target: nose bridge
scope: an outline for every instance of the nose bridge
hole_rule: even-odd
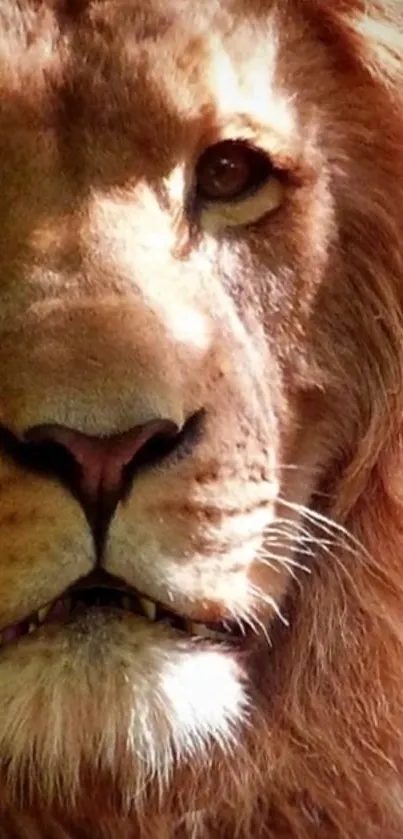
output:
[[[2,396],[0,402],[0,422],[21,433],[26,427],[46,423],[58,423],[92,435],[117,433],[159,417],[171,420],[180,428],[184,422],[183,389],[183,370],[178,360],[175,344],[170,340],[161,318],[135,294],[126,297],[92,298],[78,301],[37,305],[19,332],[13,330],[2,338],[2,351],[0,361],[0,376],[2,383]]]
[[[28,264],[23,250],[17,273],[18,295],[8,295],[11,302],[7,308],[7,294],[0,291],[0,318],[0,337],[2,349],[0,356],[0,423],[21,434],[27,427],[46,424],[60,424],[91,435],[112,435],[157,418],[168,419],[181,429],[188,413],[185,402],[189,403],[189,382],[192,388],[191,409],[200,409],[198,373],[211,349],[210,320],[203,308],[204,301],[194,268],[174,259],[172,231],[167,214],[155,214],[155,201],[149,189],[140,186],[122,200],[96,192],[77,208],[50,220],[29,239],[33,257]]]

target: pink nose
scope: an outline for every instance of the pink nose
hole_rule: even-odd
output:
[[[102,494],[110,494],[120,498],[123,494],[125,483],[125,468],[139,456],[152,441],[171,440],[178,432],[177,426],[169,420],[156,419],[121,434],[105,438],[86,435],[76,430],[55,425],[44,425],[30,429],[26,436],[33,443],[55,443],[65,448],[74,459],[80,470],[80,491],[88,501],[95,501]],[[151,460],[153,454],[150,447]]]

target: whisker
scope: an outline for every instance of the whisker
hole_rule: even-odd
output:
[[[273,523],[268,526],[268,533],[274,526],[285,527],[289,531],[303,535],[310,536],[311,532],[308,526],[305,525],[303,520],[296,521],[292,520],[282,517],[277,516],[273,522]],[[284,503],[280,498],[278,503]]]
[[[276,540],[271,538],[272,534],[275,538],[281,537],[291,542],[296,542],[303,545],[312,544],[326,544],[330,546],[335,545],[339,543],[336,538],[329,539],[328,537],[325,538],[317,536],[311,532],[311,534],[305,533],[302,536],[299,532],[291,533],[284,531],[278,530],[273,533],[269,533],[265,538],[270,545],[276,544]]]
[[[255,622],[258,628],[265,638],[268,646],[271,648],[273,647],[272,641],[269,634],[268,629],[261,620],[256,617],[255,618]]]
[[[284,617],[278,604],[274,598],[270,595],[261,591],[258,587],[253,584],[249,584],[249,590],[253,595],[256,598],[265,605],[270,607],[285,626],[289,626],[288,620]]]
[[[263,635],[269,647],[272,648],[272,642],[268,631],[268,627],[255,615],[247,613],[245,614],[243,619],[245,623],[249,626],[256,635]]]
[[[361,550],[365,549],[361,544],[345,527],[334,520],[320,513],[312,508],[292,502],[291,502],[279,497],[278,502],[287,508],[302,515],[303,518],[317,525],[327,533],[331,534],[335,532],[352,542]]]
[[[293,512],[297,512],[307,521],[331,538],[335,538],[337,536],[340,541],[334,542],[355,555],[365,556],[367,559],[371,560],[370,554],[361,542],[341,524],[311,508],[288,501],[279,497],[278,502]]]
[[[297,472],[303,475],[307,475],[311,476],[320,475],[322,471],[321,467],[317,466],[304,466],[299,464],[289,463],[282,463],[280,462],[274,466],[275,471],[292,471]]]
[[[276,547],[281,550],[287,549],[290,547],[284,543],[280,541],[275,543],[270,543],[270,550],[267,550],[263,545],[257,553],[258,558],[263,557],[268,562],[280,563],[296,569],[307,571],[309,571],[306,565],[301,564],[298,560],[293,557],[284,556],[273,551],[272,549]],[[306,551],[306,555],[311,556],[313,553]]]
[[[256,558],[262,563],[264,559],[264,564],[269,567],[276,573],[280,573],[280,569],[278,566],[281,564],[276,554],[270,554],[269,552],[266,556],[266,553],[261,550],[256,553]]]
[[[273,569],[273,565],[288,572],[292,579],[302,588],[301,580],[296,572],[311,574],[313,570],[301,561],[302,556],[314,560],[319,553],[328,557],[332,562],[334,568],[339,570],[350,583],[354,584],[349,568],[343,560],[345,554],[370,558],[368,553],[357,539],[344,526],[313,509],[279,497],[279,504],[300,516],[300,520],[290,520],[283,516],[276,517],[266,530],[263,544],[257,555],[257,561]],[[291,553],[291,557],[281,555],[282,551]],[[269,601],[269,605],[274,609],[274,604]]]
[[[295,570],[300,570],[304,572],[310,574],[312,570],[307,566],[297,561],[297,560],[286,557],[275,555],[277,554],[269,554],[267,559],[266,555],[263,551],[257,555],[260,562],[272,567],[273,562],[285,567],[290,571]]]
[[[307,546],[302,547],[298,541],[289,539],[288,544],[283,541],[270,542],[270,549],[286,550],[290,550],[290,542],[291,546],[295,545],[295,552],[300,556],[304,556],[312,558],[315,558],[315,551],[311,548]],[[281,556],[277,558],[283,560],[290,564],[295,562],[287,557],[283,557]],[[260,553],[264,554],[264,548],[262,548]]]

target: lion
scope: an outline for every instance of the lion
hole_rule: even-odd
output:
[[[401,839],[403,832],[403,524],[403,6],[397,0],[4,0],[0,8],[0,381],[0,839]]]

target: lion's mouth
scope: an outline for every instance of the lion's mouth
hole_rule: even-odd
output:
[[[245,636],[245,628],[240,624],[226,621],[214,623],[201,622],[189,619],[142,595],[133,589],[106,574],[88,576],[65,591],[62,596],[35,611],[22,621],[6,628],[0,634],[0,648],[25,636],[32,635],[45,625],[66,623],[83,613],[95,610],[107,610],[137,615],[149,622],[165,625],[184,635],[218,642],[237,643]]]

